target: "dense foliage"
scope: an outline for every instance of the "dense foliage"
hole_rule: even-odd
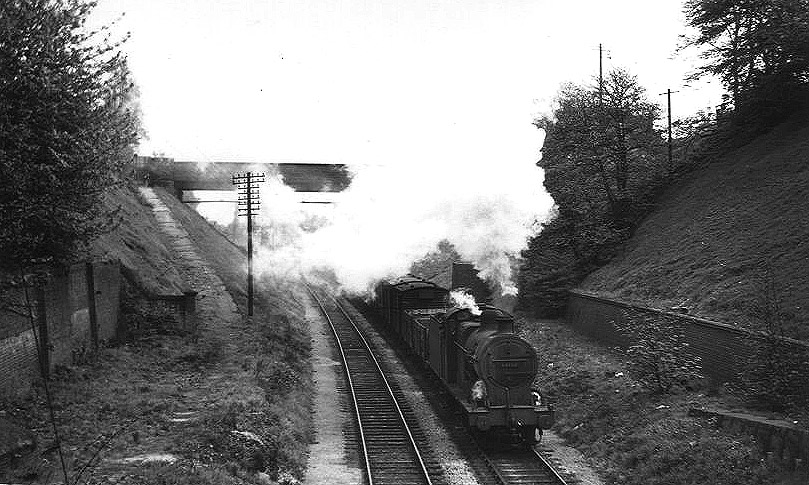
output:
[[[707,61],[698,74],[716,75],[720,78],[731,95],[738,116],[753,124],[769,124],[780,119],[785,112],[796,107],[796,97],[809,82],[809,0],[687,0],[685,9],[689,25],[697,29],[698,33],[689,42],[703,48],[703,56]]]
[[[682,325],[674,318],[652,314],[625,311],[623,321],[614,322],[617,329],[628,338],[629,344],[626,350],[628,364],[632,377],[646,389],[654,393],[662,394],[667,393],[678,387],[686,389],[696,387],[702,377],[700,359],[688,353],[688,345],[684,340]]]
[[[0,179],[0,248],[4,256],[0,263],[5,269],[15,269],[33,259],[66,259],[79,244],[90,240],[110,225],[111,215],[101,213],[101,199],[106,190],[120,182],[123,169],[132,156],[131,147],[137,139],[138,117],[132,106],[133,86],[120,44],[107,41],[108,28],[90,32],[84,25],[94,5],[83,0],[9,0],[0,3]]]
[[[536,125],[546,132],[540,165],[545,171],[545,187],[557,202],[558,214],[529,245],[523,255],[525,259],[520,276],[521,301],[546,314],[553,314],[562,308],[567,290],[576,285],[587,273],[609,261],[618,245],[627,239],[636,221],[648,211],[651,191],[667,173],[665,160],[662,156],[662,137],[654,125],[659,109],[647,99],[644,90],[631,73],[618,69],[607,74],[602,90],[570,84],[562,87],[552,116],[537,120]]]
[[[689,409],[716,406],[718,397],[699,391],[689,392],[678,385],[666,394],[649,391],[642,382],[635,379],[634,364],[625,353],[605,348],[559,321],[529,321],[520,327],[520,332],[542,350],[536,385],[561,411],[557,413],[554,431],[584,454],[597,469],[605,484],[716,485],[802,484],[806,482],[805,472],[788,473],[778,461],[767,462],[762,460],[760,447],[749,434],[718,429],[715,421],[689,415]]]

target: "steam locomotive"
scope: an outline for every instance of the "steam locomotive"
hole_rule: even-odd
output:
[[[524,441],[531,444],[539,440],[543,430],[552,426],[554,416],[553,408],[542,404],[539,393],[531,387],[537,371],[537,356],[533,346],[514,333],[514,317],[503,310],[484,304],[478,306],[479,312],[471,308],[451,307],[449,291],[435,283],[410,275],[392,281],[385,281],[377,285],[374,303],[384,324],[389,326],[432,370],[442,381],[464,412],[469,427],[484,432],[504,432],[513,437],[521,435]]]

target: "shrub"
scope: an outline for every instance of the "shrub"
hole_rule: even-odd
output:
[[[778,411],[790,409],[805,409],[809,404],[809,350],[785,339],[787,329],[794,317],[785,310],[783,303],[783,291],[776,284],[768,265],[765,265],[761,276],[753,281],[757,293],[750,310],[765,330],[763,338],[749,341],[747,353],[750,357],[735,381],[731,386],[731,391],[757,407]]]
[[[301,378],[296,371],[289,366],[286,362],[275,362],[270,364],[265,377],[260,381],[266,393],[268,402],[271,402],[278,397],[282,397],[290,392],[301,383]]]
[[[634,378],[643,386],[654,393],[666,393],[676,386],[692,388],[701,377],[699,358],[688,354],[688,344],[684,342],[681,326],[669,316],[651,314],[624,312],[624,322],[616,322],[615,325],[620,332],[629,338],[630,342],[627,352],[630,362],[630,368]]]

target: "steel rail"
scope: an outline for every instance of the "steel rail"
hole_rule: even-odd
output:
[[[429,485],[433,484],[431,480],[422,456],[420,452],[410,429],[407,423],[403,412],[377,359],[364,336],[357,326],[353,319],[346,311],[338,300],[332,296],[332,299],[338,308],[351,324],[354,328],[367,349],[371,358],[383,381],[396,409],[400,419],[408,436],[411,445],[418,460],[421,469]]]
[[[509,452],[505,450],[482,450],[482,456],[499,481],[505,485],[527,483],[539,483],[547,485],[567,485],[567,482],[535,448]]]
[[[331,319],[322,302],[308,284],[305,286],[315,301],[328,322],[336,341],[348,382],[348,387],[350,391],[355,413],[357,419],[363,458],[364,458],[366,472],[370,485],[373,485],[369,457],[367,450],[367,446],[358,405],[351,374],[349,370],[348,364],[341,340]]]
[[[567,482],[545,458],[545,457],[534,448],[530,448],[537,457],[551,473],[556,480],[557,480],[560,485],[567,485]]]
[[[328,313],[323,302],[307,284],[307,289],[320,308],[328,323],[336,340],[346,374],[357,420],[366,472],[368,479],[369,485],[373,485],[374,481],[371,472],[371,463],[365,431],[363,427],[363,419],[360,412],[357,396],[354,387],[354,382],[342,342],[339,336],[335,325]],[[337,307],[354,329],[372,360],[391,398],[403,427],[406,432],[413,450],[418,460],[423,475],[428,485],[433,485],[420,452],[392,389],[368,343],[352,319],[338,301],[333,296],[332,299]]]

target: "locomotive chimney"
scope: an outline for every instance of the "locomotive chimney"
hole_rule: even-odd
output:
[[[466,288],[470,294],[472,294],[477,302],[483,302],[490,300],[492,293],[487,284],[478,276],[478,272],[472,263],[466,262],[453,262],[451,277],[451,289]]]
[[[492,308],[486,308],[482,310],[482,314],[481,318],[482,322],[482,328],[487,329],[496,327],[497,323],[497,311]]]

